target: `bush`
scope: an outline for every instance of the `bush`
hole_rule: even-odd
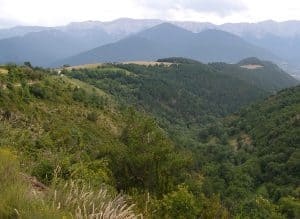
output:
[[[161,218],[171,218],[186,219],[190,219],[197,218],[198,212],[199,214],[199,209],[196,203],[196,200],[192,193],[191,194],[185,186],[179,186],[177,190],[170,193],[164,196],[164,197],[160,202],[159,200],[158,213],[158,217]]]
[[[98,118],[98,116],[96,112],[92,112],[88,114],[87,117],[88,120],[94,122],[96,122]]]
[[[53,177],[53,173],[55,168],[53,164],[50,161],[46,160],[42,160],[41,162],[36,165],[33,169],[32,174],[37,177],[37,179],[46,184],[49,184],[51,181]]]
[[[41,99],[45,99],[49,96],[48,95],[44,87],[43,87],[40,85],[36,84],[29,87],[31,88],[29,89],[31,94],[32,94],[36,97]]]

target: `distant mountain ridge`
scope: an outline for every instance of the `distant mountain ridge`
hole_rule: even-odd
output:
[[[0,39],[17,36],[21,36],[31,32],[35,32],[50,29],[66,30],[73,29],[101,29],[107,33],[113,35],[118,35],[122,37],[139,32],[157,25],[168,22],[185,29],[196,33],[208,29],[217,29],[232,33],[239,36],[252,35],[258,37],[262,37],[269,34],[282,37],[291,37],[300,36],[300,21],[292,21],[278,22],[271,20],[264,21],[256,23],[227,23],[219,25],[207,22],[183,21],[167,21],[156,19],[141,19],[122,18],[115,20],[106,22],[96,21],[73,22],[64,26],[51,27],[31,26],[18,26],[11,28],[0,29]]]
[[[57,66],[65,64],[76,65],[81,64],[103,62],[116,62],[138,60],[156,60],[162,58],[179,56],[193,59],[204,62],[222,61],[227,62],[234,63],[244,58],[251,56],[255,56],[263,59],[274,60],[280,60],[277,57],[265,50],[248,43],[239,37],[232,34],[217,30],[208,30],[198,33],[194,33],[169,23],[163,23],[132,36],[126,38],[115,43],[98,47],[89,51],[80,54],[60,61],[53,65]]]
[[[0,62],[21,62],[29,60],[36,65],[43,65],[48,64],[69,56],[73,56],[80,52],[86,51],[104,45],[116,42],[165,22],[166,21],[155,19],[139,19],[121,18],[116,20],[107,22],[96,21],[74,22],[64,26],[51,27],[27,26],[21,26],[5,29],[0,29],[0,45],[5,43],[1,40],[10,39],[14,37],[27,37],[28,34],[45,35],[41,32],[52,30],[57,30],[62,32],[62,34],[71,35],[78,41],[72,47],[72,54],[64,51],[58,51],[63,55],[54,56],[49,55],[47,51],[32,55],[29,53],[33,50],[20,49],[16,49],[16,45],[25,46],[19,41],[11,41],[11,47],[0,47],[2,53],[10,52],[12,56],[0,54]],[[300,21],[293,21],[277,22],[269,20],[257,23],[229,23],[220,25],[216,25],[208,22],[176,21],[167,21],[170,23],[189,31],[196,33],[202,32],[206,30],[219,30],[231,33],[240,37],[250,43],[269,51],[276,56],[282,58],[277,63],[286,70],[295,74],[300,74],[300,54],[299,50],[300,34]],[[57,40],[55,47],[60,48],[64,50],[68,49]],[[41,39],[46,44],[51,44],[52,39],[47,38]],[[41,58],[44,57],[43,61],[30,60],[34,56]],[[27,42],[35,46],[36,42]],[[29,54],[29,56],[23,56],[19,54]]]

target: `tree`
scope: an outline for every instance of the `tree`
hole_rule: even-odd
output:
[[[32,66],[30,62],[29,61],[25,61],[27,62],[24,62],[24,66],[26,66],[30,68],[32,68]]]

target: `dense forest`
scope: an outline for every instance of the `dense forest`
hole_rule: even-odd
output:
[[[240,69],[242,76],[233,73],[222,63],[205,65],[191,60],[176,59],[172,65],[163,64],[172,60],[162,60],[162,65],[106,64],[95,68],[54,70],[35,68],[28,63],[23,66],[9,65],[1,67],[0,78],[0,197],[0,218],[141,218],[300,218],[299,168],[300,132],[299,114],[300,110],[300,86],[278,91],[297,84],[282,72],[278,78],[283,82],[281,88],[274,77],[267,82],[269,86],[263,87],[261,81],[251,72]]]

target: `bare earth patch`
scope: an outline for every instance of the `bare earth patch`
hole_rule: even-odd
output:
[[[243,65],[239,67],[251,70],[260,69],[258,68],[262,68],[265,66],[260,65],[251,64],[247,65]]]

